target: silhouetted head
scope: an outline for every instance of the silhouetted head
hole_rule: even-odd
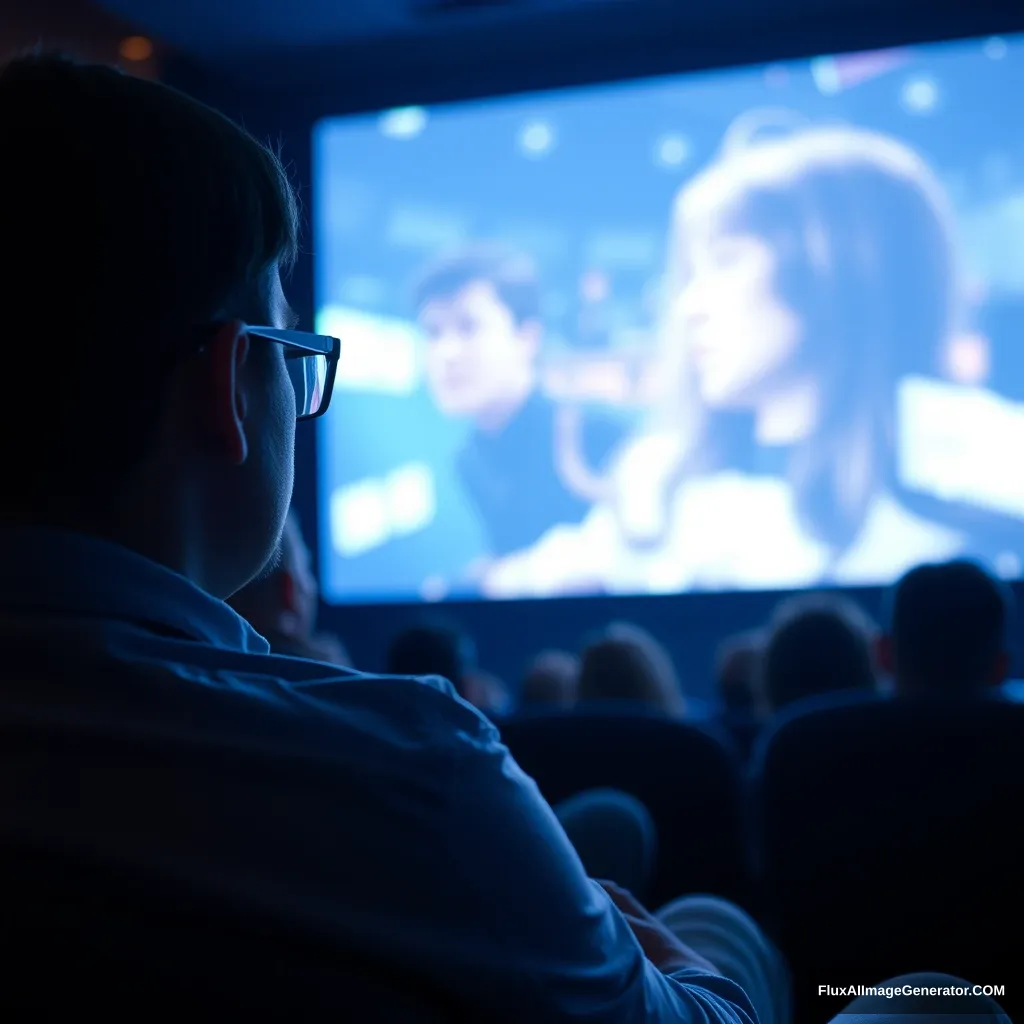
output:
[[[1010,589],[972,562],[957,561],[945,564],[920,566],[907,573],[894,587],[889,598],[888,632],[880,644],[880,659],[900,693],[969,693],[1000,685],[1008,674],[1010,659],[1007,648],[1008,625],[1015,609]]]
[[[635,626],[615,623],[584,648],[581,662],[579,694],[580,701],[627,701],[648,706],[669,715],[677,716],[685,713],[685,702],[680,684],[668,652],[649,634]]]
[[[873,657],[874,627],[866,615],[855,603],[830,595],[805,595],[784,603],[777,611],[765,645],[762,661],[762,675],[765,695],[772,710],[778,710],[800,699],[825,693],[875,689],[876,679]]]
[[[488,716],[499,718],[507,715],[513,710],[514,702],[511,693],[503,681],[494,674],[477,669],[472,669],[463,674],[463,682],[459,692],[469,703]]]
[[[580,659],[571,653],[553,650],[541,653],[534,661],[523,680],[520,698],[521,704],[532,706],[543,705],[566,708],[573,706],[577,701],[579,693]]]
[[[761,664],[765,637],[759,632],[752,631],[728,638],[719,648],[716,658],[716,684],[720,701],[726,711],[757,716],[764,711],[764,700],[762,691]]]
[[[3,402],[0,418],[5,484],[0,517],[9,522],[44,524],[105,537],[170,566],[213,595],[226,598],[250,581],[272,559],[291,500],[297,404],[282,345],[251,334],[247,325],[280,328],[292,326],[280,279],[297,252],[298,214],[293,193],[277,156],[220,113],[164,85],[56,56],[30,55],[0,67],[0,133],[4,148],[4,195],[0,203],[0,233],[13,256],[5,270],[5,376],[28,388],[27,403]]]
[[[472,640],[454,626],[438,622],[426,622],[406,628],[393,639],[386,656],[386,670],[389,674],[418,676],[435,675],[448,679],[462,696],[466,696],[466,676],[476,668],[476,653]]]

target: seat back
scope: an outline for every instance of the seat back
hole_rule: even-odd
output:
[[[1024,830],[1019,826],[1024,799],[1024,706],[994,698],[952,700],[843,701],[786,715],[766,738],[754,759],[753,788],[758,853],[768,921],[793,968],[798,1015],[803,1020],[826,1019],[837,1009],[816,998],[816,986],[837,978],[869,984],[915,970],[941,971],[989,984],[1016,975],[1007,938],[1022,918],[1020,867],[1024,860]],[[1013,1015],[1009,988],[1005,1008]]]
[[[744,838],[742,774],[737,756],[725,743],[699,727],[655,715],[611,706],[574,712],[538,714],[507,721],[502,727],[502,738],[523,770],[533,778],[549,803],[556,804],[587,789],[609,787],[629,793],[647,805],[657,827],[658,849],[650,902],[657,906],[685,893],[714,893],[748,904],[750,896],[750,880]]]
[[[710,720],[713,725],[727,735],[744,763],[748,762],[760,736],[764,728],[763,722],[755,716],[736,712],[726,712]]]
[[[0,839],[0,946],[3,952],[0,1016],[10,1019],[57,1019],[70,1011],[111,1020],[175,1019],[214,1020],[328,1020],[435,1022],[461,1020],[461,1013],[423,979],[403,975],[398,966],[372,962],[353,951],[341,950],[325,936],[305,934],[240,908],[230,908],[185,887],[34,845]]]

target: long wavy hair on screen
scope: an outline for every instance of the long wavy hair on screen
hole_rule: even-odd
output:
[[[676,430],[678,440],[673,471],[662,475],[662,502],[666,510],[677,487],[687,479],[728,467],[753,441],[751,423],[700,405],[685,344],[671,310],[686,281],[686,240],[694,223],[714,232],[756,235],[772,246],[776,259],[775,292],[802,321],[802,340],[796,359],[821,382],[820,418],[814,433],[792,451],[787,470],[801,524],[807,533],[839,554],[861,530],[873,496],[887,488],[896,488],[896,389],[902,376],[935,372],[941,351],[958,318],[958,277],[952,237],[952,219],[944,190],[924,160],[902,142],[878,133],[841,125],[789,129],[785,135],[765,138],[737,129],[728,134],[720,155],[678,193],[673,210],[656,376],[664,386],[655,399],[652,430]],[[664,537],[633,536],[637,546],[657,545]],[[659,519],[667,529],[668,511]]]

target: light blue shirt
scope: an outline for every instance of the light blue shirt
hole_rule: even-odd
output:
[[[429,977],[479,1020],[620,1022],[663,1021],[752,1024],[755,1012],[739,988],[725,979],[688,971],[665,977],[647,961],[624,919],[586,873],[551,810],[502,745],[495,727],[458,697],[446,680],[375,677],[269,653],[268,643],[233,611],[175,573],[114,544],[66,532],[3,529],[0,533],[0,722],[6,734],[30,737],[6,751],[0,820],[6,834],[119,863],[132,861],[337,937],[338,950],[357,949],[397,972]]]

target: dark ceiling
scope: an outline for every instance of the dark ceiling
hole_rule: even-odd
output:
[[[533,19],[571,8],[594,8],[617,0],[425,0],[212,0],[105,0],[100,5],[145,26],[168,42],[211,58],[277,47],[307,47],[386,38],[448,28],[513,22],[526,18]],[[643,6],[643,0],[622,0],[632,6]]]
[[[333,111],[412,102],[432,102],[474,94],[544,88],[610,77],[621,77],[889,45],[922,40],[1024,30],[1024,0],[97,0],[99,6],[124,18],[174,48],[188,60],[237,88],[261,91],[286,103],[325,101]]]

